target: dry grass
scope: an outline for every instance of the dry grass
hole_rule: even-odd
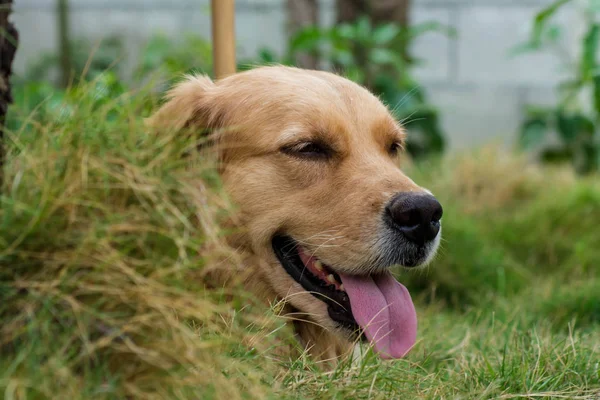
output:
[[[261,397],[272,388],[261,369],[272,372],[276,365],[259,358],[250,363],[240,343],[254,329],[259,336],[279,328],[281,322],[249,310],[254,305],[252,299],[211,281],[206,273],[220,265],[232,269],[241,268],[236,254],[226,247],[218,226],[229,207],[209,167],[189,169],[181,155],[192,145],[175,136],[153,137],[146,135],[138,119],[109,118],[108,112],[115,112],[117,104],[96,109],[85,96],[68,121],[36,121],[9,135],[13,142],[2,201],[0,311],[3,321],[0,338],[4,356],[1,363],[0,387],[5,387],[7,398],[45,397],[60,398],[123,397],[155,398],[212,396],[219,398]],[[120,115],[127,117],[141,112],[129,99],[119,99]],[[254,352],[265,352],[272,344],[256,339]]]

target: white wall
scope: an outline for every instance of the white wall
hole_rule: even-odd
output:
[[[413,0],[413,22],[433,20],[455,27],[459,36],[454,40],[432,32],[417,41],[413,53],[427,63],[417,71],[421,81],[427,87],[431,101],[440,107],[451,147],[457,149],[492,141],[511,142],[515,137],[523,104],[534,101],[551,102],[554,97],[553,87],[565,73],[561,68],[561,59],[552,54],[537,54],[511,58],[508,53],[511,48],[527,38],[533,14],[552,0]],[[125,36],[129,65],[133,62],[147,39],[153,34],[161,31],[175,38],[185,32],[193,32],[208,37],[210,31],[209,0],[72,0],[72,35],[97,39],[117,33]],[[281,52],[285,46],[285,0],[238,0],[236,24],[240,55],[253,55],[259,47],[268,47]],[[16,61],[16,72],[22,72],[27,64],[44,52],[56,49],[57,37],[55,6],[56,0],[15,0],[14,20],[21,34],[21,42]],[[581,25],[581,19],[574,9],[567,9],[558,14],[558,19],[571,29],[565,43],[565,51],[576,54],[576,36]],[[333,0],[321,0],[323,25],[334,22]]]

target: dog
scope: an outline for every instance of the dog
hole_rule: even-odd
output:
[[[409,291],[390,274],[390,267],[398,265],[410,268],[426,265],[434,256],[440,243],[442,207],[432,194],[412,181],[399,167],[398,158],[404,147],[406,133],[384,104],[364,87],[333,73],[269,65],[234,74],[215,82],[206,76],[188,76],[168,92],[165,102],[147,121],[154,128],[210,132],[211,150],[217,153],[220,175],[225,189],[237,207],[237,222],[244,230],[232,240],[238,249],[248,255],[245,267],[251,272],[244,283],[247,288],[271,303],[284,300],[286,314],[294,316],[293,326],[302,344],[316,360],[338,360],[351,353],[357,340],[368,341],[383,359],[404,357],[415,344],[417,332],[416,312]]]

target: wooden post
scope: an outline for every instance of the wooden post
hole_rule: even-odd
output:
[[[236,72],[235,39],[235,0],[211,0],[213,48],[214,70],[216,78],[219,79]]]

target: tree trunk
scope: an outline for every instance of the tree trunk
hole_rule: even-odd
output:
[[[303,28],[310,26],[318,25],[318,0],[287,0],[287,9],[289,25],[289,32],[291,36]],[[318,65],[318,57],[314,54],[303,53],[296,56],[295,64],[302,68],[316,69]]]
[[[395,23],[406,28],[410,25],[410,12],[411,0],[336,0],[337,16],[338,23],[352,22],[362,15],[368,16],[374,25],[385,23]],[[401,52],[404,58],[408,61],[408,53],[406,48],[402,48]]]
[[[410,10],[411,0],[337,0],[336,5],[338,18],[338,22],[352,22],[362,15],[368,15],[372,21],[376,24],[388,22],[394,22],[405,27],[409,25]]]
[[[12,63],[16,52],[18,40],[18,34],[13,24],[9,22],[9,16],[12,10],[12,0],[0,0],[0,188],[3,184],[4,176],[4,161],[5,157],[4,140],[4,124],[7,111],[9,105],[12,101],[11,88],[9,79],[12,71]]]

